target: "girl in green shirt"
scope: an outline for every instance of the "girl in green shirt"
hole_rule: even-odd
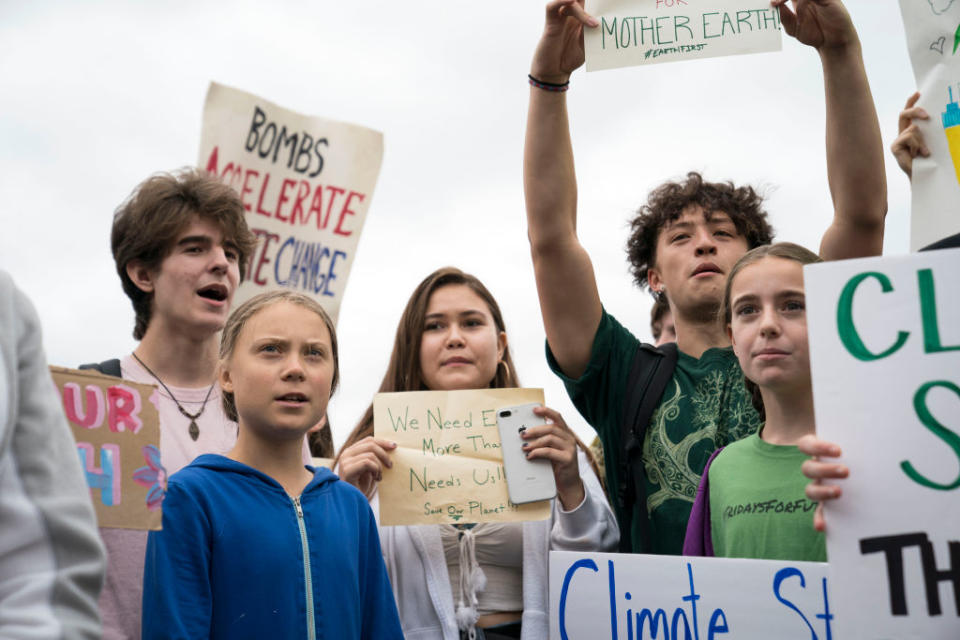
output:
[[[826,561],[824,536],[813,529],[812,521],[816,503],[804,497],[805,480],[800,468],[806,457],[796,446],[798,440],[815,430],[803,283],[803,265],[821,261],[817,255],[792,242],[757,247],[738,261],[729,275],[720,314],[744,374],[755,407],[765,422],[758,433],[731,444],[713,455],[703,475],[687,531],[684,554],[806,561]]]

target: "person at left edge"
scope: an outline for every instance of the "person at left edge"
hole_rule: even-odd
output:
[[[304,434],[320,420],[339,378],[335,326],[316,301],[295,292],[277,291],[256,296],[236,309],[224,328],[218,377],[226,415],[239,423],[238,443],[225,455],[205,454],[171,477],[163,511],[163,530],[150,533],[146,557],[143,604],[143,637],[147,639],[220,639],[318,638],[347,640],[403,638],[381,551],[376,523],[365,496],[325,468],[306,467],[301,460]]]
[[[7,272],[0,271],[0,638],[21,640],[62,638],[89,640],[102,637],[97,602],[104,574],[104,551],[97,535],[95,516],[74,440],[64,415],[63,406],[52,380],[42,348],[39,319],[29,299],[16,287]]]

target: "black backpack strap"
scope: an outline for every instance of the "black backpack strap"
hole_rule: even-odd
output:
[[[646,475],[642,457],[643,444],[648,425],[675,370],[678,354],[676,343],[667,343],[659,348],[646,344],[640,344],[635,354],[628,379],[621,433],[623,455],[621,459],[619,498],[626,531],[621,530],[620,551],[624,553],[640,553],[650,550],[649,520],[646,516],[646,493],[644,483]],[[634,510],[641,512],[640,525],[641,549],[632,549],[632,526]]]
[[[82,370],[86,369],[91,370],[95,370],[105,375],[117,377],[122,377],[121,372],[121,365],[119,359],[109,359],[99,363],[92,363],[82,364],[77,368]]]

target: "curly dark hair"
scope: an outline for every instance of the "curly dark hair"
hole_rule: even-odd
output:
[[[638,211],[636,216],[631,222],[631,233],[627,243],[627,253],[634,282],[642,288],[648,288],[647,272],[656,262],[656,247],[659,234],[665,225],[678,219],[689,205],[699,205],[707,212],[719,211],[729,215],[738,232],[745,237],[749,250],[771,242],[774,234],[762,205],[764,199],[750,186],[735,187],[732,182],[720,183],[706,182],[699,172],[689,172],[684,182],[665,182],[649,194],[647,202]]]

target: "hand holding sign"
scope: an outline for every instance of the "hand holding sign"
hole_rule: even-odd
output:
[[[598,22],[586,13],[583,7],[583,0],[555,0],[546,5],[546,20],[543,34],[535,52],[531,68],[531,75],[541,81],[560,84],[567,82],[571,73],[585,63],[583,26],[596,27]]]
[[[795,10],[791,10],[787,5],[787,0],[772,0],[771,5],[779,9],[781,22],[786,33],[804,44],[820,50],[829,49],[839,49],[858,41],[856,31],[848,12],[840,0],[792,0]]]
[[[930,151],[926,144],[921,129],[914,120],[929,120],[930,117],[926,110],[916,105],[920,98],[920,92],[915,92],[907,101],[903,111],[901,111],[898,120],[898,136],[891,146],[891,151],[902,171],[906,174],[908,178],[912,178],[912,171],[913,159],[918,156],[929,157]]]
[[[557,496],[566,511],[574,509],[584,500],[585,490],[580,476],[578,463],[577,440],[558,411],[544,407],[534,409],[535,414],[546,419],[551,423],[541,426],[527,428],[521,436],[525,442],[524,446],[528,459],[549,459],[552,465],[557,488]]]
[[[369,498],[373,495],[376,485],[382,478],[383,468],[391,468],[390,452],[397,448],[397,443],[385,439],[372,436],[368,436],[343,450],[339,459],[339,474],[341,478],[359,489]]]
[[[849,471],[845,465],[820,461],[820,456],[835,458],[843,455],[839,445],[819,439],[815,435],[809,434],[798,440],[797,445],[801,452],[812,457],[804,462],[801,468],[804,475],[813,481],[806,486],[805,495],[811,500],[818,502],[814,515],[814,528],[818,531],[825,531],[826,525],[823,513],[823,501],[839,498],[842,494],[842,489],[839,485],[822,484],[824,479],[840,479],[848,477]]]

